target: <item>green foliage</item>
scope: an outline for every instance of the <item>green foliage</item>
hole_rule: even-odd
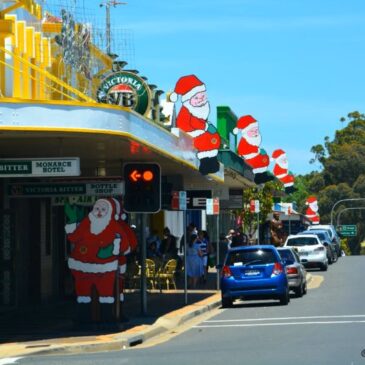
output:
[[[304,212],[306,208],[304,204],[305,198],[309,195],[315,195],[318,199],[319,211],[321,223],[329,223],[331,218],[331,211],[335,203],[340,200],[365,197],[365,115],[355,111],[347,115],[347,118],[341,118],[340,120],[344,127],[340,130],[337,130],[333,141],[330,141],[329,137],[324,137],[324,145],[314,145],[311,150],[315,157],[310,162],[319,162],[322,166],[321,172],[314,172],[296,179],[296,185],[299,191],[293,195],[298,204],[299,211]],[[351,204],[347,202],[336,205],[334,212],[334,224],[340,212],[341,224],[358,224],[358,236],[350,239],[346,240],[346,246],[353,253],[359,253],[359,242],[365,237],[365,220],[361,218],[365,211],[358,210],[344,211],[342,210],[349,207],[358,207],[365,206],[365,199],[363,203],[359,202]],[[348,121],[347,127],[344,123]]]
[[[341,250],[343,250],[346,255],[347,256],[351,255],[351,253],[350,249],[348,245],[348,239],[346,238],[342,238],[341,241]]]
[[[266,221],[267,215],[272,212],[273,196],[281,193],[282,189],[282,184],[277,182],[268,182],[261,187],[255,188],[245,189],[243,192],[243,203],[244,209],[239,213],[243,220],[243,226],[246,233],[253,234],[257,228],[257,213],[250,213],[250,200],[260,200],[260,215],[259,213],[260,224],[264,224]]]

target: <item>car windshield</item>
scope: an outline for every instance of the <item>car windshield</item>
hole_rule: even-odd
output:
[[[286,244],[288,246],[302,246],[313,245],[317,245],[318,243],[317,239],[314,237],[297,237],[293,238],[289,238]]]
[[[268,249],[257,249],[247,250],[248,249],[240,251],[233,251],[228,254],[226,264],[232,266],[242,265],[259,264],[265,264],[274,263],[278,261],[276,256],[273,251],[274,250]]]
[[[324,241],[329,238],[328,237],[324,232],[320,232],[312,231],[305,234],[309,234],[314,235],[318,236],[318,238],[322,241]]]
[[[280,248],[279,253],[281,257],[283,261],[284,260],[288,263],[294,263],[295,261],[294,255],[290,249],[281,249]]]

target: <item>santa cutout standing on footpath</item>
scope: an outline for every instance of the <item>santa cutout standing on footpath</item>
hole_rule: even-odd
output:
[[[306,216],[312,223],[313,224],[319,224],[320,222],[320,218],[318,212],[318,202],[316,197],[314,196],[309,196],[307,199],[305,204],[309,206],[308,207],[306,211]]]
[[[207,97],[205,85],[194,75],[188,75],[180,78],[177,82],[174,91],[169,98],[171,102],[175,103],[180,95],[182,104],[176,120],[176,126],[194,138],[194,147],[197,151],[197,157],[200,161],[199,168],[200,173],[205,175],[219,171],[220,166],[217,157],[218,151],[221,141],[220,137],[216,129],[208,120],[210,109],[209,103]]]
[[[257,120],[250,115],[246,115],[239,118],[237,122],[237,126],[232,132],[237,135],[239,139],[237,150],[238,155],[242,157],[249,166],[252,167],[255,176],[254,180],[256,184],[264,183],[273,180],[273,176],[267,172],[270,164],[270,159],[265,150],[260,148],[261,140],[262,140]]]
[[[128,237],[125,230],[120,223],[117,205],[115,199],[100,199],[96,201],[91,212],[77,225],[76,207],[65,206],[65,211],[69,221],[64,228],[67,234],[67,238],[72,245],[68,261],[68,265],[74,278],[77,301],[79,304],[79,318],[80,322],[90,322],[91,318],[91,309],[92,293],[95,287],[97,292],[101,310],[101,321],[109,322],[114,320],[113,315],[114,293],[116,276],[118,268],[120,254],[124,255],[130,251],[130,247]]]
[[[276,178],[280,180],[283,184],[285,189],[285,192],[288,194],[292,193],[297,190],[294,187],[294,175],[289,171],[288,170],[288,162],[286,154],[282,149],[276,149],[272,154],[272,158],[275,162],[274,169],[273,167],[273,172]]]

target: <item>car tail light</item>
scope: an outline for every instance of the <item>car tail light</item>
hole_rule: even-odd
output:
[[[275,276],[280,274],[284,272],[283,267],[280,263],[276,262],[274,265],[273,269],[272,276]]]
[[[288,267],[286,268],[287,274],[298,274],[298,272],[297,268],[293,267]]]
[[[327,250],[324,248],[326,247],[319,247],[315,249],[314,248],[314,252],[319,252]]]
[[[230,270],[229,266],[225,265],[224,265],[222,269],[222,277],[227,278],[232,276],[231,270]]]

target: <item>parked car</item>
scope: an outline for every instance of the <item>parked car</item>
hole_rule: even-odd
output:
[[[296,249],[302,262],[305,267],[319,267],[323,271],[327,271],[328,267],[327,249],[320,241],[316,235],[304,234],[299,234],[295,235],[291,235],[287,237],[284,247],[292,247]]]
[[[226,256],[223,267],[216,266],[221,269],[221,284],[222,308],[231,307],[235,299],[279,299],[282,305],[287,305],[290,301],[288,280],[285,269],[278,251],[273,245],[255,245],[253,246],[242,246],[233,248],[229,250]]]
[[[295,249],[291,247],[279,247],[278,250],[286,270],[289,285],[289,289],[294,291],[297,297],[301,297],[308,292],[307,291],[306,271],[303,265],[300,260],[299,256]]]
[[[331,240],[330,236],[327,230],[310,230],[306,231],[300,233],[302,234],[310,234],[317,235],[323,245],[325,245],[327,249],[327,256],[329,264],[331,264],[337,261],[338,260],[337,249],[335,242]]]
[[[333,225],[312,225],[308,227],[308,230],[326,230],[330,236],[332,243],[334,243],[336,246],[337,256],[338,258],[341,257],[341,241],[339,236],[336,230]]]

